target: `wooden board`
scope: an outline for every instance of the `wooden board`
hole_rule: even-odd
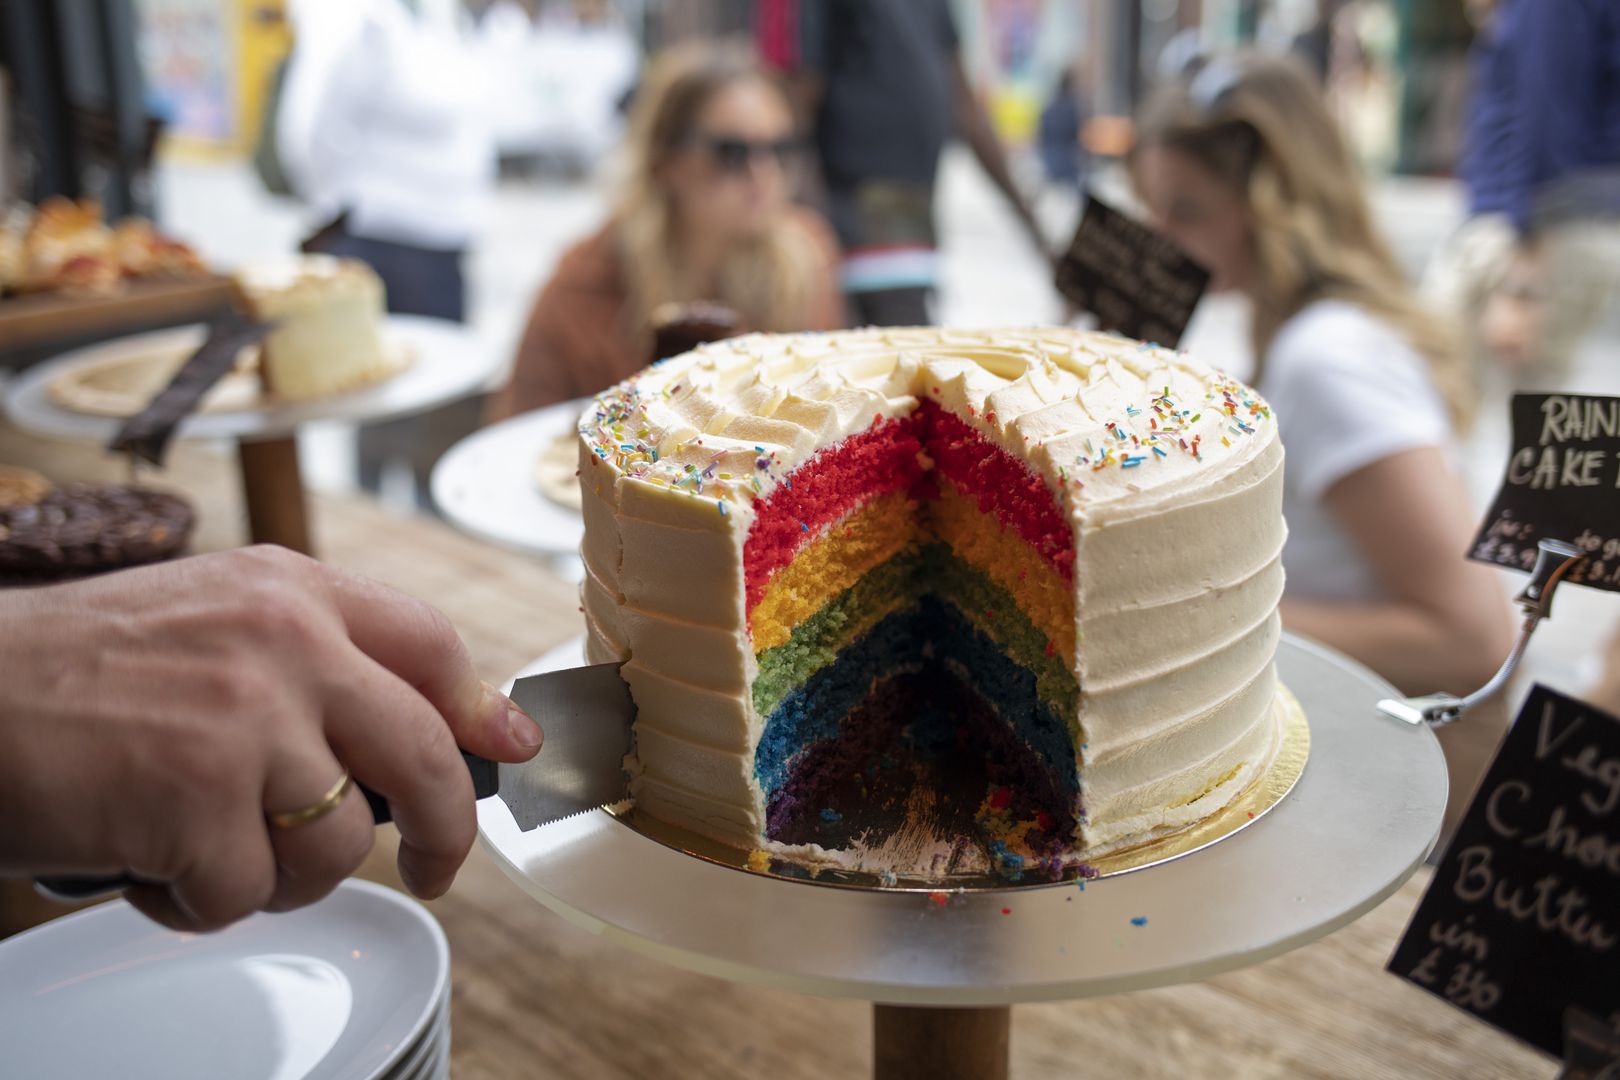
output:
[[[7,350],[59,341],[75,341],[199,317],[230,305],[232,294],[227,277],[213,276],[198,279],[133,282],[108,295],[41,293],[0,299],[0,357]]]

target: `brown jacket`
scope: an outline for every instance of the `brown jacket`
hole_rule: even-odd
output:
[[[492,397],[485,416],[490,422],[554,403],[592,395],[628,377],[648,364],[648,345],[633,338],[624,310],[628,300],[628,286],[611,224],[567,250],[532,307],[508,383]],[[835,329],[843,325],[843,309],[837,274],[838,254],[832,235],[820,218],[808,210],[794,210],[793,221],[812,235],[822,263],[817,268],[818,283],[805,330]]]

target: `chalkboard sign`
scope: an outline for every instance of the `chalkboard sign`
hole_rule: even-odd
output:
[[[1058,291],[1076,306],[1097,316],[1099,328],[1172,348],[1178,344],[1196,306],[1208,284],[1210,274],[1165,237],[1117,211],[1092,195],[1088,197],[1083,216],[1067,252],[1059,259],[1055,281]]]
[[[1573,1007],[1620,1026],[1620,719],[1537,684],[1502,745],[1390,962],[1387,969],[1503,1030],[1558,1056],[1564,1054],[1564,1010]]]
[[[1569,394],[1515,394],[1512,401],[1513,448],[1501,488],[1468,554],[1471,559],[1527,571],[1535,564],[1537,544],[1543,538],[1572,542],[1587,558],[1572,568],[1562,581],[1615,591],[1620,590],[1620,398]]]

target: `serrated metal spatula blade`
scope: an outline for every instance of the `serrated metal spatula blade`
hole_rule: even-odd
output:
[[[617,662],[555,671],[516,680],[510,697],[540,724],[544,737],[541,752],[527,764],[499,764],[499,794],[523,832],[596,807],[615,804],[628,798],[628,779],[623,762],[631,747],[631,727],[636,710]]]

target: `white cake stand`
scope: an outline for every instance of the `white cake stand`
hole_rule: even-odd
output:
[[[1381,679],[1349,660],[1309,641],[1286,635],[1278,654],[1279,672],[1304,707],[1311,731],[1310,758],[1294,791],[1260,820],[1205,849],[1177,860],[1086,885],[1033,885],[941,897],[919,892],[833,888],[753,874],[699,860],[651,841],[599,810],[523,834],[499,799],[479,803],[480,838],[510,876],[526,891],[567,920],[642,953],[713,976],[812,994],[876,1001],[878,1077],[923,1075],[936,1064],[959,1076],[1005,1076],[1008,1005],[1128,992],[1197,980],[1274,957],[1344,927],[1391,895],[1425,859],[1437,838],[1447,791],[1445,762],[1432,732],[1379,715],[1373,703],[1392,692]],[[524,674],[581,663],[578,642],[537,660]]]
[[[434,502],[450,523],[475,536],[515,550],[556,558],[576,555],[583,535],[581,512],[544,496],[536,481],[536,465],[542,455],[561,436],[574,430],[588,400],[568,401],[523,414],[478,431],[457,443],[434,466],[430,486]]]
[[[391,315],[384,321],[383,335],[410,352],[411,365],[384,382],[314,401],[194,414],[181,421],[175,437],[185,439],[231,439],[237,441],[251,536],[255,541],[275,543],[312,554],[295,435],[301,425],[315,421],[377,422],[431,409],[480,389],[495,375],[499,357],[459,324],[426,317]],[[5,412],[18,428],[35,434],[102,443],[110,442],[123,423],[120,419],[77,412],[57,405],[47,390],[56,377],[77,368],[144,353],[181,352],[198,347],[206,334],[203,325],[190,325],[134,335],[72,351],[27,370],[6,388]]]

